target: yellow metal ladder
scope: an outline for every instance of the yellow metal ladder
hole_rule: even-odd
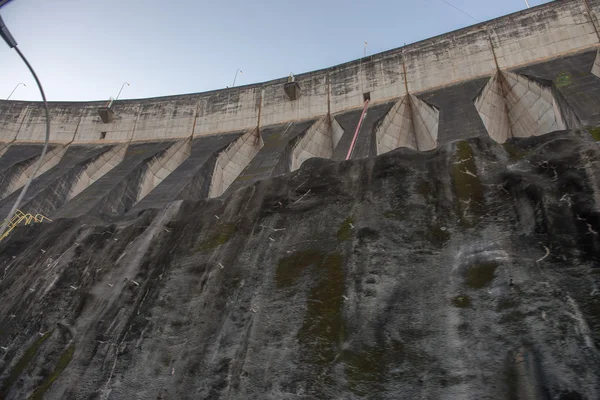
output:
[[[27,213],[27,214],[20,210],[16,210],[15,214],[8,223],[6,231],[0,238],[0,241],[4,240],[10,233],[14,229],[20,224],[25,225],[29,225],[33,223],[40,223],[44,221],[52,222],[52,220],[41,214],[31,215],[33,214]],[[6,221],[5,219],[3,223]]]

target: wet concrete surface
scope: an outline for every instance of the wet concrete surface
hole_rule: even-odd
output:
[[[311,158],[293,173],[258,181],[214,200],[175,201],[163,208],[108,220],[94,213],[16,229],[0,247],[0,398],[102,399],[600,399],[600,235],[600,153],[597,133],[583,130],[510,140],[502,146],[484,137],[446,143],[426,154],[402,148],[380,156],[342,162]]]

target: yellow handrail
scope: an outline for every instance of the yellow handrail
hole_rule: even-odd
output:
[[[16,228],[20,224],[29,225],[33,222],[34,223],[40,223],[44,221],[52,222],[52,220],[45,216],[39,213],[35,215],[28,213],[27,214],[20,210],[16,210],[14,215],[8,223],[6,232],[0,237],[0,241],[6,238],[12,230]],[[4,219],[3,224],[5,220]]]

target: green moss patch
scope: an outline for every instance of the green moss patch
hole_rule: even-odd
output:
[[[339,240],[344,241],[349,240],[352,236],[352,227],[354,223],[354,221],[353,217],[348,217],[341,225],[338,231],[337,236]]]
[[[517,161],[522,159],[530,154],[531,154],[532,150],[527,150],[521,149],[516,146],[513,143],[507,142],[503,144],[504,151],[505,150],[509,156],[510,160]]]
[[[493,263],[483,263],[479,264],[471,265],[466,272],[465,280],[465,284],[470,287],[476,289],[480,289],[485,287],[491,283],[495,277],[495,272],[498,266],[497,264]]]
[[[592,136],[595,141],[600,141],[600,127],[594,127],[592,128],[588,128],[588,130]]]
[[[67,349],[61,356],[55,368],[50,376],[35,390],[33,394],[30,398],[32,400],[39,400],[43,399],[45,392],[50,388],[53,383],[63,372],[69,364],[72,359],[75,349],[75,345],[71,344]]]
[[[298,333],[298,340],[301,347],[300,356],[302,362],[307,365],[310,376],[307,380],[315,384],[316,389],[322,385],[329,386],[333,384],[332,370],[334,361],[341,350],[345,328],[342,311],[345,287],[345,278],[342,255],[336,253],[323,257],[322,261],[317,267],[313,269],[316,283],[309,293],[306,312],[303,324]]]
[[[8,376],[4,381],[0,390],[0,398],[5,398],[10,388],[17,379],[24,371],[30,363],[34,358],[40,348],[43,344],[52,334],[54,330],[51,330],[40,337],[28,348],[11,371]]]
[[[203,251],[214,249],[225,243],[235,234],[236,230],[235,225],[231,224],[224,224],[217,227],[217,233],[209,239],[204,241],[199,245],[199,249]]]
[[[448,231],[446,227],[442,227],[438,225],[428,225],[427,233],[428,238],[432,245],[439,247],[443,246],[447,242],[450,240],[451,236],[450,232]]]
[[[571,75],[567,72],[563,71],[554,79],[554,83],[557,88],[567,87],[568,86],[572,84],[572,79]]]
[[[344,350],[342,354],[342,359],[344,363],[344,371],[351,391],[355,394],[362,397],[371,398],[375,395],[385,393],[385,383],[388,381],[387,372],[391,363],[398,365],[404,361],[405,355],[405,351],[403,343],[397,341],[393,341],[389,344],[382,341],[374,346],[368,346],[363,348],[358,351],[348,350]]]
[[[469,297],[465,295],[458,295],[452,299],[452,303],[455,307],[460,308],[467,308],[471,307],[472,303]]]
[[[383,215],[387,218],[393,219],[401,221],[404,219],[401,213],[397,211],[386,211]]]
[[[276,287],[279,289],[289,287],[295,284],[308,266],[320,264],[323,258],[323,254],[319,251],[311,249],[308,250],[298,251],[287,257],[280,259],[275,273]]]

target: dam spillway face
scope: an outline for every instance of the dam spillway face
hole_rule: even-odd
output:
[[[600,399],[600,41],[600,0],[561,0],[355,61],[295,76],[291,94],[288,78],[203,93],[114,101],[109,119],[105,101],[49,103],[52,130],[49,150],[19,207],[20,212],[0,247],[0,399],[306,399]],[[41,154],[45,132],[44,106],[39,102],[0,100],[0,217],[8,215]]]

